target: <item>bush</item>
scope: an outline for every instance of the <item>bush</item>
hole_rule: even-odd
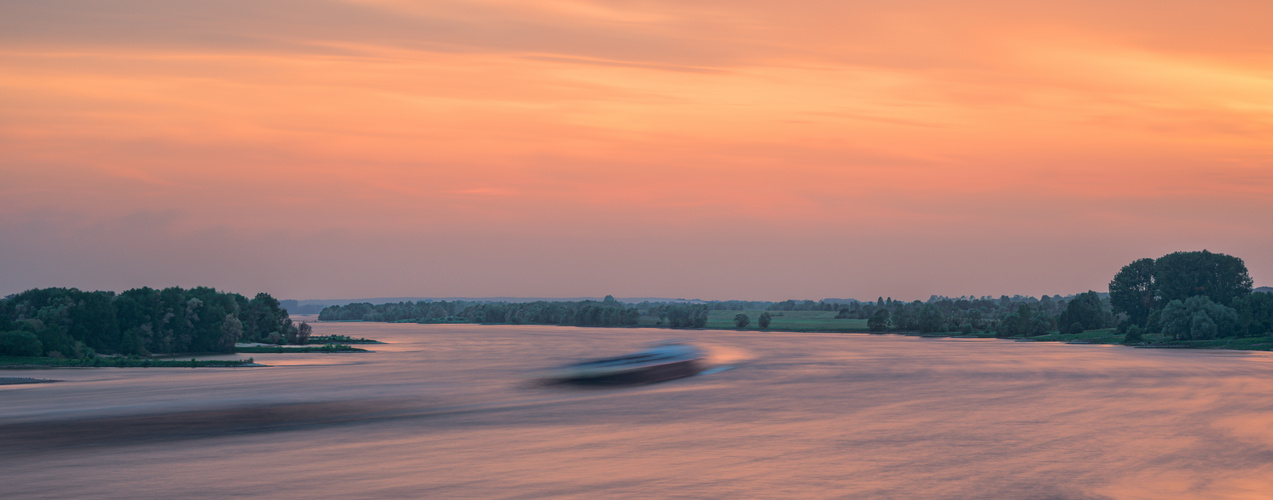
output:
[[[1136,325],[1132,325],[1126,329],[1126,335],[1123,342],[1125,344],[1132,344],[1141,343],[1144,341],[1143,337],[1143,333],[1140,327]]]
[[[43,347],[41,343],[34,333],[21,331],[0,332],[0,354],[11,356],[35,357],[43,355]]]
[[[743,329],[747,327],[750,323],[750,319],[748,315],[744,314],[737,314],[734,318],[734,323],[738,329]]]

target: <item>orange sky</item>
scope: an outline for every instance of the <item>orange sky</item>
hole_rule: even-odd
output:
[[[1273,284],[1273,3],[1259,1],[997,2],[504,1],[224,1],[195,6],[170,2],[65,0],[0,4],[0,294],[51,285],[96,289],[203,284],[246,293],[264,290],[286,298],[393,296],[658,296],[753,299],[1062,293],[1102,290],[1119,267],[1137,258],[1205,248],[1244,257],[1258,284]]]

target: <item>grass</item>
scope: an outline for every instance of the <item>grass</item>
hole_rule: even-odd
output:
[[[323,353],[354,352],[366,352],[367,350],[350,346],[350,345],[328,343],[321,346],[264,346],[236,347],[236,352],[241,353],[312,353],[316,352]]]
[[[237,367],[250,365],[255,362],[252,358],[236,360],[157,360],[149,358],[121,357],[65,358],[0,356],[0,368],[77,367],[116,367],[120,368],[137,367],[180,367],[184,368],[205,367]]]

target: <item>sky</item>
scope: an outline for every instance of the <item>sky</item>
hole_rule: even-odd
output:
[[[1243,257],[1258,286],[1273,283],[1273,5],[1259,1],[792,1],[224,0],[210,3],[157,0],[0,0],[0,295],[48,285],[118,291],[139,286],[204,286],[297,299],[397,296],[664,297],[747,300],[1062,294],[1104,289],[1120,267],[1138,258],[1205,249]]]

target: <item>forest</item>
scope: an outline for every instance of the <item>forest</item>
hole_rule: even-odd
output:
[[[308,325],[295,325],[273,297],[261,292],[251,299],[235,293],[228,293],[205,287],[187,289],[172,287],[163,289],[139,288],[118,293],[103,291],[86,292],[73,288],[33,289],[0,299],[0,355],[80,358],[103,354],[141,355],[200,352],[234,352],[235,342],[250,341],[302,343],[309,330]]]

